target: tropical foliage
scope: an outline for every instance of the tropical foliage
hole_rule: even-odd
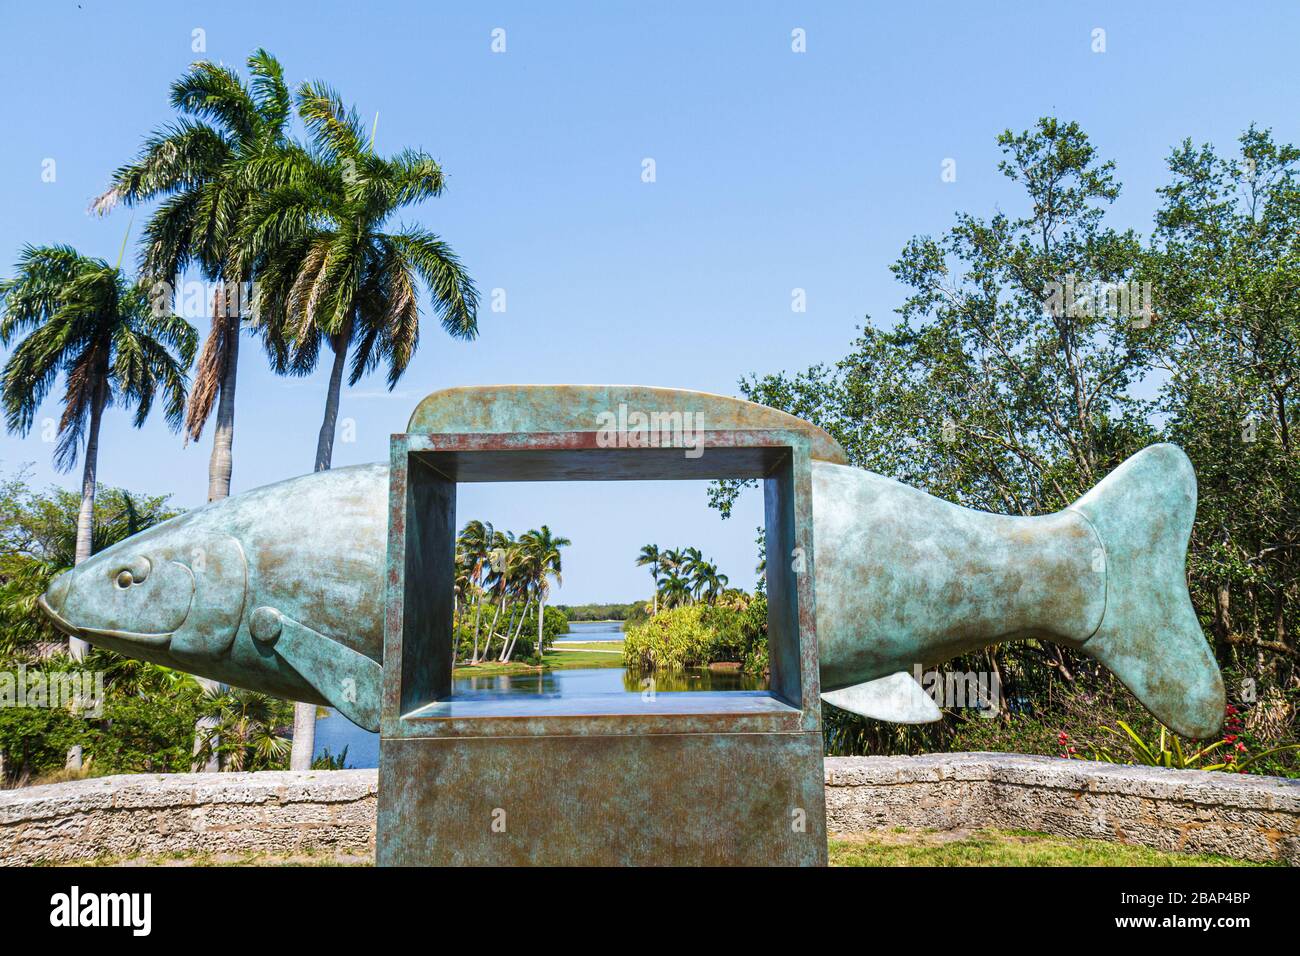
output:
[[[569,621],[623,621],[629,619],[637,609],[643,608],[642,602],[633,602],[625,604],[615,604],[551,605],[563,611]]]
[[[562,549],[572,544],[568,538],[554,535],[546,525],[516,537],[512,532],[497,531],[492,524],[475,519],[468,522],[458,535],[456,549],[456,606],[457,660],[471,666],[492,660],[502,663],[511,661],[517,652],[535,659],[567,628],[568,618],[558,609],[546,606],[552,577],[558,585],[562,583]],[[536,619],[531,633],[524,630],[527,622]]]
[[[234,407],[241,325],[248,307],[243,289],[255,276],[240,245],[240,233],[253,193],[249,171],[256,162],[271,160],[286,149],[291,103],[280,63],[260,48],[247,59],[252,82],[245,84],[231,67],[199,60],[171,86],[170,104],[183,115],[172,125],[155,131],[146,141],[138,158],[115,171],[110,188],[95,201],[94,208],[103,215],[119,203],[129,206],[161,199],[147,224],[141,256],[141,272],[157,296],[176,289],[182,272],[192,266],[217,285],[212,298],[212,325],[201,354],[185,420],[186,439],[198,440],[215,406],[218,412],[209,471],[208,501],[228,496],[233,466]]]
[[[187,372],[197,346],[194,331],[182,318],[155,307],[142,285],[128,281],[120,269],[66,246],[28,247],[22,253],[15,278],[0,282],[0,344],[8,346],[25,334],[14,347],[0,376],[0,396],[9,430],[26,435],[33,426],[36,413],[62,374],[65,384],[54,455],[56,465],[64,471],[74,466],[84,444],[82,494],[75,553],[78,562],[90,554],[99,435],[103,412],[114,404],[135,410],[133,425],[141,427],[158,399],[163,402],[165,419],[172,428],[180,428],[186,398]]]
[[[683,549],[660,549],[657,545],[651,544],[643,547],[636,561],[637,566],[648,566],[654,583],[653,613],[657,613],[660,607],[673,608],[702,603],[713,603],[723,597],[740,593],[728,588],[729,578],[720,573],[716,564],[704,559],[702,552],[693,546]]]
[[[21,473],[0,481],[0,673],[16,684],[18,676],[53,675],[71,672],[103,674],[104,712],[95,718],[52,707],[0,707],[0,786],[63,773],[69,749],[82,747],[83,767],[68,773],[186,772],[195,760],[195,725],[204,718],[214,733],[200,739],[199,760],[221,770],[286,768],[289,742],[284,732],[292,717],[292,705],[260,694],[206,688],[193,676],[92,647],[83,660],[74,660],[35,602],[55,574],[73,565],[81,495],[62,489],[36,490]],[[140,496],[118,488],[99,488],[95,498],[93,551],[98,551],[176,514],[166,497]]]
[[[722,601],[684,605],[663,610],[643,623],[629,624],[624,633],[624,664],[633,671],[679,670],[724,662],[739,663],[745,672],[758,676],[766,675],[768,668],[767,645],[767,601],[762,595],[750,596],[737,592]]]
[[[1013,514],[1042,514],[1066,507],[1131,453],[1162,438],[1182,445],[1197,468],[1200,499],[1188,566],[1193,602],[1227,676],[1230,698],[1250,722],[1257,714],[1273,745],[1296,737],[1295,694],[1300,683],[1300,452],[1296,444],[1296,391],[1300,384],[1300,191],[1296,176],[1300,152],[1251,127],[1232,156],[1186,142],[1174,150],[1151,240],[1107,225],[1107,208],[1121,191],[1114,164],[1101,159],[1079,125],[1046,118],[1027,131],[999,136],[1009,191],[1001,211],[988,218],[963,213],[945,234],[911,239],[892,269],[908,291],[892,326],[865,325],[850,354],[833,365],[748,377],[739,384],[747,398],[797,414],[829,430],[855,464],[976,508]],[[950,712],[941,724],[899,729],[828,710],[828,752],[885,752],[945,749],[991,736],[990,725],[1016,749],[1049,753],[1064,722],[1092,718],[1103,704],[1144,735],[1157,730],[1101,666],[1056,644],[1028,640],[964,657],[945,667],[997,675],[1009,706],[995,722]],[[727,514],[738,483],[714,486],[712,501]]]

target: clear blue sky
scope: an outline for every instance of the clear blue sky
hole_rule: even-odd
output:
[[[1185,136],[1227,147],[1252,120],[1297,141],[1299,7],[1291,3],[1113,3],[717,4],[534,4],[318,3],[301,13],[267,2],[109,4],[103,0],[45,0],[0,11],[0,274],[9,275],[22,243],[67,243],[114,261],[131,213],[92,218],[85,207],[152,128],[169,120],[167,85],[194,59],[192,31],[205,30],[206,57],[238,65],[260,45],[281,58],[291,81],[326,78],[378,126],[378,149],[425,148],[444,164],[450,189],[409,216],[450,240],[484,291],[506,289],[506,313],[481,312],[478,341],[453,343],[431,326],[403,382],[390,394],[377,377],[344,392],[341,416],[355,420],[356,441],[335,446],[336,466],[381,459],[420,396],[448,385],[500,382],[631,382],[735,393],[739,375],[835,360],[866,316],[887,322],[903,295],[887,270],[909,236],[945,229],[957,211],[1015,210],[1018,199],[997,173],[996,133],[1048,114],[1080,121],[1125,186],[1112,221],[1147,231],[1169,148]],[[752,583],[757,494],[726,524],[705,508],[702,486],[482,486],[462,494],[462,519],[476,514],[520,531],[544,521],[573,539],[559,601],[630,600],[649,590],[631,558],[642,543],[701,546],[738,583]],[[234,491],[309,471],[328,370],[307,379],[277,380],[251,346],[240,362]],[[157,420],[136,432],[119,409],[106,418],[100,465],[102,481],[199,505],[205,494],[208,439],[187,448]],[[0,436],[0,469],[31,463],[35,480],[75,486],[77,477],[52,471],[49,444]],[[793,288],[806,289],[807,312],[791,312]],[[506,53],[490,51],[493,28],[505,29]],[[807,53],[790,50],[794,28],[806,30]],[[642,160],[655,159],[657,182],[642,183]],[[1106,30],[1106,52],[1092,53],[1092,30]],[[940,180],[946,157],[957,162],[957,182]],[[44,160],[55,160],[56,181],[42,182]]]

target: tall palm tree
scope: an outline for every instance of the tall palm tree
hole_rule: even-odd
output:
[[[93,208],[104,215],[119,203],[129,206],[162,198],[147,227],[141,265],[144,276],[157,288],[168,289],[191,264],[217,288],[212,297],[212,323],[201,353],[185,421],[185,439],[198,441],[215,406],[217,412],[208,472],[207,501],[228,498],[233,470],[234,414],[241,326],[247,302],[241,290],[254,279],[251,265],[236,267],[238,233],[251,195],[247,170],[250,163],[273,156],[285,147],[291,99],[280,62],[260,48],[246,59],[252,81],[246,86],[231,67],[198,60],[171,85],[170,105],[185,115],[173,125],[156,130],[146,141],[138,158],[115,171],[109,189],[94,201]],[[197,737],[210,736],[212,719],[202,717]],[[200,678],[200,685],[215,696],[219,684]]]
[[[334,353],[324,412],[317,445],[315,471],[331,467],[343,370],[351,352],[350,386],[384,360],[390,389],[398,383],[417,347],[419,332],[418,286],[422,280],[432,293],[432,303],[444,329],[455,338],[476,337],[477,290],[448,245],[432,232],[412,225],[386,231],[389,220],[402,209],[441,194],[445,180],[440,166],[425,152],[408,150],[386,159],[375,153],[356,112],[345,107],[337,94],[320,83],[304,83],[297,92],[298,111],[311,136],[310,148],[290,147],[250,165],[250,183],[256,190],[243,227],[238,262],[258,266],[259,282],[253,307],[277,358],[276,370],[303,375],[314,370],[323,343]],[[314,742],[315,707],[299,704],[295,718],[293,769],[308,769]]]
[[[0,283],[0,344],[7,346],[21,333],[29,332],[13,350],[0,376],[0,397],[9,431],[27,435],[36,413],[62,373],[66,384],[54,458],[58,469],[68,471],[82,454],[83,471],[74,560],[78,564],[91,555],[100,429],[104,410],[114,405],[135,409],[134,424],[142,427],[161,392],[165,419],[174,430],[180,428],[186,400],[187,372],[197,344],[195,331],[179,316],[157,314],[144,287],[127,282],[119,268],[80,254],[70,246],[24,247],[15,278]],[[87,643],[71,637],[68,648],[74,660],[85,656]],[[69,757],[70,766],[80,766],[79,747]]]
[[[659,547],[654,544],[648,544],[643,546],[636,561],[636,566],[644,566],[649,565],[654,583],[653,614],[657,614],[658,606],[659,578],[662,569],[661,560],[661,553]]]
[[[368,144],[356,112],[345,108],[337,94],[321,84],[306,84],[297,91],[298,109],[311,135],[311,149],[289,148],[273,160],[255,165],[254,180],[263,186],[251,207],[246,230],[247,254],[263,263],[256,303],[260,321],[279,350],[280,370],[303,375],[314,370],[323,343],[333,352],[330,381],[317,451],[317,470],[330,466],[343,369],[352,353],[348,382],[353,385],[384,360],[388,366],[388,386],[394,388],[414,353],[419,337],[418,287],[421,282],[431,290],[433,307],[444,329],[455,338],[473,339],[477,334],[477,289],[448,245],[431,231],[411,225],[385,232],[386,223],[400,210],[442,193],[445,178],[439,165],[425,152],[408,150],[390,158],[379,157]]]
[[[523,560],[523,553],[512,532],[507,531],[503,533],[499,532],[495,536],[490,557],[490,571],[487,582],[489,590],[497,593],[499,597],[491,624],[488,631],[484,649],[484,659],[488,657],[497,622],[512,593],[517,591],[520,570]],[[506,634],[511,628],[507,622]],[[505,649],[505,640],[503,635],[503,653]]]
[[[471,664],[477,663],[482,607],[482,587],[495,535],[492,525],[475,519],[467,523],[458,537],[458,547],[466,564],[469,582],[468,591],[476,595],[475,608],[475,621]]]
[[[562,564],[561,549],[573,543],[566,537],[553,535],[547,525],[543,524],[539,530],[526,532],[521,539],[521,544],[527,559],[529,572],[537,600],[537,637],[536,652],[539,658],[542,652],[544,611],[549,591],[548,579],[553,576],[557,585],[562,585]]]
[[[519,602],[528,592],[525,575],[525,556],[523,547],[515,538],[515,533],[507,531],[499,540],[491,558],[493,569],[489,582],[494,591],[498,593],[497,612],[493,616],[493,627],[487,629],[487,643],[484,647],[485,659],[493,638],[493,629],[500,615],[512,601]],[[515,610],[507,615],[506,625],[500,633],[500,653],[497,659],[503,662],[510,647],[511,629],[515,623]]]
[[[146,281],[176,283],[182,271],[193,265],[218,288],[212,299],[212,324],[201,353],[185,421],[186,440],[198,440],[215,406],[216,416],[208,479],[209,502],[229,496],[233,464],[234,413],[241,323],[246,302],[239,290],[254,277],[251,261],[237,267],[239,233],[251,195],[249,164],[276,156],[287,144],[286,129],[292,103],[279,61],[260,48],[246,59],[252,82],[246,85],[232,68],[205,61],[197,62],[171,86],[170,104],[185,116],[172,125],[157,130],[147,139],[138,159],[115,170],[110,187],[92,206],[103,215],[119,203],[129,206],[162,198],[147,227],[141,265]]]

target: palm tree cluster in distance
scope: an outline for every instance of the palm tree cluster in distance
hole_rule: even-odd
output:
[[[475,520],[468,521],[456,540],[456,623],[473,621],[473,635],[468,664],[472,666],[492,659],[494,641],[500,640],[500,646],[495,652],[497,662],[510,662],[517,640],[532,607],[536,607],[537,647],[539,654],[542,646],[544,613],[549,594],[549,579],[553,577],[557,585],[562,585],[562,549],[572,544],[569,538],[553,535],[547,524],[519,535],[495,530],[492,523]],[[485,630],[484,604],[490,608]],[[502,612],[508,610],[507,620],[501,621]]]
[[[716,564],[704,558],[701,551],[693,546],[683,549],[660,549],[657,544],[644,545],[636,560],[637,566],[649,567],[654,583],[652,613],[658,614],[660,607],[669,608],[699,603],[713,603],[728,591],[729,577],[720,573]]]
[[[454,338],[476,337],[478,290],[445,240],[422,227],[389,225],[395,213],[441,194],[446,181],[440,165],[426,152],[408,149],[386,157],[375,150],[375,138],[336,92],[320,82],[305,82],[291,91],[277,58],[260,49],[247,58],[248,82],[229,66],[199,60],[170,87],[176,120],[147,137],[137,158],[113,172],[109,187],[91,206],[102,215],[119,205],[154,204],[144,232],[136,277],[66,246],[26,247],[14,278],[0,283],[0,344],[24,334],[0,375],[0,397],[9,430],[27,435],[37,410],[62,374],[65,383],[55,451],[55,466],[67,471],[83,456],[82,506],[75,560],[90,555],[99,433],[103,410],[114,405],[134,410],[134,425],[142,426],[158,398],[169,426],[195,441],[216,412],[206,498],[211,502],[228,496],[233,468],[234,411],[241,332],[246,329],[259,339],[274,372],[309,375],[325,348],[330,355],[331,371],[314,462],[315,471],[330,468],[344,370],[351,385],[384,363],[389,388],[395,387],[417,349],[420,328],[419,287],[427,287],[438,322]],[[191,268],[213,284],[211,325],[188,387],[199,335],[170,308],[180,275]],[[297,705],[291,767],[307,770],[314,747],[314,705]],[[288,130],[294,110],[307,131],[301,142]],[[84,656],[84,642],[72,642],[72,655]]]

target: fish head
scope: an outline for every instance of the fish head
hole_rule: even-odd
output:
[[[242,546],[234,536],[204,531],[182,516],[111,546],[56,577],[37,603],[62,632],[126,655],[177,669],[198,670],[227,655],[239,630],[248,590],[248,565]]]

